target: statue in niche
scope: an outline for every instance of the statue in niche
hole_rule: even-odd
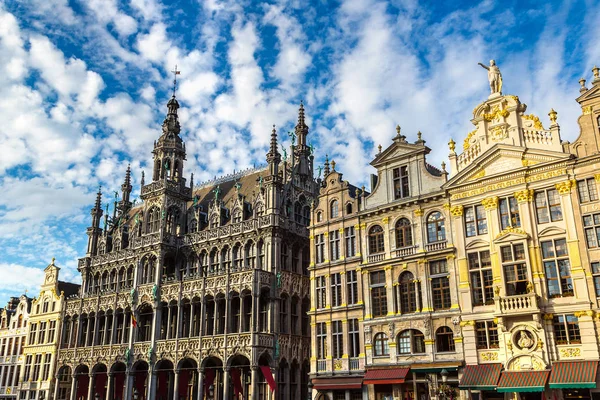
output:
[[[522,349],[527,349],[531,348],[534,344],[533,338],[532,338],[530,333],[525,330],[521,330],[519,333],[519,337],[517,343],[518,346]]]
[[[490,60],[490,64],[491,65],[487,66],[481,63],[477,64],[489,71],[488,72],[488,77],[491,93],[492,94],[499,93],[501,94],[503,82],[501,73],[498,66],[496,65],[495,60]]]

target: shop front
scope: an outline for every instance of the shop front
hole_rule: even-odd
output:
[[[592,398],[591,389],[596,389],[596,380],[598,365],[598,361],[572,361],[568,362],[557,362],[553,364],[548,386],[551,389],[558,392],[563,396],[556,396],[566,400],[588,400]]]
[[[550,374],[550,370],[537,370],[533,371],[502,371],[497,388],[497,392],[502,393],[518,393],[520,400],[543,400],[543,393]]]

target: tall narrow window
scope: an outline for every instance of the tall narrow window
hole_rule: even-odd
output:
[[[417,297],[416,284],[414,281],[414,275],[410,272],[406,271],[401,274],[399,279],[400,291],[400,310],[402,314],[408,313],[412,313],[417,311]]]
[[[374,352],[374,356],[379,357],[385,356],[389,356],[389,345],[388,338],[386,334],[381,332],[376,334],[374,340],[373,348]]]
[[[42,378],[43,381],[47,381],[49,377],[51,364],[50,362],[51,360],[51,354],[45,354],[44,359],[44,365],[43,369]]]
[[[600,262],[592,262],[591,265],[592,272],[593,276],[595,291],[596,297],[600,297]]]
[[[412,228],[411,224],[409,220],[405,218],[402,218],[397,221],[395,226],[396,244],[396,248],[400,248],[412,246],[413,244],[412,232]]]
[[[475,326],[476,334],[476,341],[477,349],[496,349],[499,347],[499,343],[498,328],[496,323],[492,320],[488,321],[480,321],[476,322]]]
[[[393,169],[394,198],[397,199],[405,198],[410,196],[410,190],[408,170],[408,166],[401,166],[403,167]]]
[[[551,222],[563,220],[560,198],[557,190],[553,189],[549,189],[547,190],[539,191],[535,193],[535,203],[537,219],[539,224]]]
[[[344,229],[345,239],[345,249],[346,257],[352,257],[356,255],[356,241],[355,228],[353,227],[348,227]]]
[[[433,306],[435,310],[451,309],[451,300],[448,269],[446,259],[441,260],[438,260],[429,262],[432,296]]]
[[[330,256],[330,260],[332,261],[339,260],[340,258],[340,237],[339,230],[334,230],[330,232],[329,233],[329,238]]]
[[[371,301],[372,311],[373,318],[374,317],[386,316],[388,311],[387,304],[387,293],[386,284],[385,271],[378,271],[374,272],[371,272],[370,277]]]
[[[556,343],[560,345],[567,344],[581,344],[581,336],[577,317],[571,314],[561,314],[553,316],[553,325]]]
[[[371,227],[369,231],[368,238],[369,250],[369,254],[381,253],[385,251],[384,242],[384,232],[382,227],[378,225],[374,225],[376,226]]]
[[[584,228],[588,248],[598,248],[600,241],[600,213],[596,214],[583,216]]]
[[[357,270],[350,270],[352,271],[347,271],[346,275],[347,283],[347,292],[346,290],[347,297],[347,301],[348,305],[353,305],[358,303],[358,295],[357,274]]]
[[[342,305],[342,290],[341,273],[330,274],[331,282],[331,286],[332,306],[336,307]]]
[[[446,326],[441,326],[436,332],[436,337],[435,339],[437,352],[455,352],[455,344],[453,338],[453,333],[451,329]]]
[[[527,294],[527,285],[528,279],[524,245],[520,243],[501,247],[500,250],[505,278],[506,290],[506,294],[510,296],[515,295]]]
[[[317,359],[325,359],[327,355],[327,331],[326,324],[323,322],[317,323],[316,327],[317,335]]]
[[[359,332],[359,328],[358,319],[349,319],[348,322],[348,337],[349,357],[358,357],[360,353]]]
[[[320,276],[316,277],[316,305],[317,309],[321,309],[326,307],[326,289],[325,276]]]
[[[557,239],[555,240],[541,242],[543,260],[549,297],[565,297],[574,295],[572,279],[570,273],[570,264],[567,251],[566,239]]]
[[[494,303],[493,282],[493,276],[491,266],[490,252],[486,250],[487,251],[474,252],[467,255],[470,274],[472,294],[473,306],[489,305]]]
[[[337,200],[333,200],[330,204],[330,218],[337,218],[339,215],[339,204]]]
[[[590,178],[586,179],[577,181],[577,186],[579,197],[580,202],[583,203],[596,201],[599,199],[597,191],[596,183],[594,178]]]
[[[325,252],[325,243],[324,234],[318,234],[320,235],[315,235],[315,249],[316,263],[322,263],[324,262]]]
[[[435,242],[442,241],[446,240],[445,225],[445,221],[443,216],[441,212],[436,211],[428,215],[427,220],[427,235],[429,243]]]
[[[475,205],[473,206],[469,206],[464,208],[465,229],[465,233],[467,237],[471,237],[488,233],[487,226],[487,219],[485,209],[483,205]]]
[[[499,199],[499,206],[501,226],[503,230],[511,227],[516,228],[521,226],[520,216],[519,211],[517,200],[513,197],[507,197]]]
[[[342,320],[337,320],[332,322],[332,355],[334,359],[342,358],[343,352],[343,339]]]

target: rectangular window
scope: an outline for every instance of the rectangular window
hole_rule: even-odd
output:
[[[44,359],[44,365],[42,375],[42,379],[43,381],[47,381],[49,377],[50,372],[50,368],[51,354],[45,354]]]
[[[356,255],[356,243],[355,228],[353,227],[348,227],[344,229],[345,237],[345,249],[346,257],[352,257]]]
[[[36,381],[39,379],[40,367],[41,369],[42,356],[41,354],[37,354],[36,356],[35,354],[35,359],[32,376],[32,381]]]
[[[525,294],[527,293],[528,279],[528,271],[525,256],[525,249],[523,244],[513,244],[515,245],[504,246],[500,248],[502,265],[505,277],[506,293],[508,296]]]
[[[370,276],[371,302],[373,313],[372,312],[373,317],[386,316],[388,311],[387,306],[387,290],[385,286],[386,284],[385,271],[377,271],[371,273]]]
[[[325,252],[325,243],[324,234],[320,234],[315,236],[315,245],[316,253],[315,251],[316,259],[316,263],[322,263],[324,262]]]
[[[330,256],[330,260],[332,261],[339,260],[340,258],[340,237],[338,229],[333,231],[329,232],[329,238]]]
[[[546,190],[535,192],[535,205],[538,224],[559,221],[563,219],[560,198],[557,190],[553,189]]]
[[[342,305],[342,290],[341,273],[335,273],[330,276],[331,281],[332,297],[332,306],[336,307]]]
[[[347,285],[347,301],[348,305],[355,305],[358,301],[358,297],[357,274],[357,270],[353,270],[346,273]]]
[[[317,359],[325,359],[327,355],[327,331],[326,324],[323,322],[317,323],[316,327],[317,333]]]
[[[431,281],[432,300],[434,309],[438,310],[451,309],[451,300],[449,278],[446,259],[429,262],[429,269]]]
[[[583,216],[584,227],[586,238],[588,248],[597,248],[600,241],[600,213],[596,214]]]
[[[48,341],[49,343],[53,343],[54,341],[56,329],[56,321],[50,321],[49,324]]]
[[[410,196],[409,178],[407,165],[402,167],[393,169],[394,198],[397,199],[405,198]]]
[[[501,226],[503,230],[511,227],[516,228],[521,226],[519,210],[517,200],[513,197],[508,197],[499,199],[499,206]]]
[[[35,340],[37,331],[37,323],[36,325],[35,323],[30,325],[29,344],[35,344]]]
[[[27,355],[26,358],[24,373],[24,381],[26,382],[30,380],[30,376],[32,363],[33,359],[32,360],[32,355]]]
[[[555,315],[553,319],[553,325],[556,343],[560,345],[565,344],[581,344],[581,339],[578,321],[577,317],[571,314],[567,314],[565,315]]]
[[[600,262],[593,262],[592,264],[591,262],[591,266],[593,277],[594,285],[595,289],[596,297],[600,297]]]
[[[342,357],[343,353],[343,339],[342,320],[332,321],[332,355],[334,359],[338,359]]]
[[[558,239],[554,240],[541,242],[543,263],[545,272],[549,298],[560,297],[574,296],[573,286],[570,271],[570,264],[568,256],[566,239]]]
[[[41,322],[40,325],[39,334],[39,338],[37,343],[41,344],[45,343],[46,327],[47,323],[45,322]]]
[[[358,319],[349,319],[348,322],[348,339],[349,353],[349,357],[358,357],[360,353],[359,332],[359,328]]]
[[[577,186],[579,197],[580,202],[583,203],[597,201],[599,197],[597,191],[596,183],[594,178],[590,178],[586,179],[577,181]]]
[[[470,275],[473,306],[489,305],[494,303],[493,276],[491,266],[490,251],[480,251],[480,252],[467,253],[468,264]]]
[[[476,205],[474,206],[465,207],[464,211],[465,225],[465,232],[467,237],[471,237],[484,234],[488,234],[486,213],[485,209],[483,205]]]
[[[498,328],[496,323],[492,320],[493,321],[484,321],[476,322],[475,327],[476,333],[476,337],[477,349],[495,349],[499,348],[499,343]]]
[[[325,276],[320,276],[316,277],[316,301],[317,299],[316,305],[317,309],[321,309],[326,307],[326,287]]]

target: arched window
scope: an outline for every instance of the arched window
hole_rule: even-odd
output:
[[[414,281],[414,275],[410,272],[406,271],[400,275],[399,283],[400,299],[400,310],[402,314],[407,313],[412,313],[417,311],[417,295],[416,284]]]
[[[374,339],[374,343],[373,347],[374,351],[374,356],[389,356],[389,347],[388,338],[386,334],[384,333],[379,333],[375,335]]]
[[[451,329],[446,326],[441,326],[436,332],[436,348],[437,352],[455,352],[455,344],[453,338],[453,333]]]
[[[431,213],[427,218],[427,235],[429,243],[435,242],[442,241],[446,240],[445,227],[444,218],[441,212],[436,211]]]
[[[320,210],[318,213],[317,211],[316,218],[316,222],[322,222],[322,213]]]
[[[337,218],[339,215],[339,207],[338,202],[337,200],[333,200],[330,204],[330,218]]]
[[[398,336],[397,345],[399,355],[400,354],[418,354],[425,353],[424,334],[418,330],[412,329],[402,331]]]
[[[402,218],[397,221],[395,226],[396,244],[396,248],[400,248],[412,246],[413,244],[412,229],[410,221],[406,218]]]
[[[153,207],[148,211],[147,216],[147,233],[151,233],[156,232],[159,230],[160,220],[160,211],[157,207]]]
[[[352,203],[347,203],[346,205],[346,209],[345,211],[347,215],[350,214],[352,214],[353,210]]]
[[[371,254],[381,253],[385,251],[384,244],[384,232],[382,226],[376,225],[370,228],[368,236],[369,252]]]

